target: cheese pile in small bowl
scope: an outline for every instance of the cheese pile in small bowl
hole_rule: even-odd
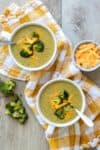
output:
[[[73,55],[73,60],[74,62],[80,70],[90,72],[88,71],[93,71],[100,67],[100,46],[94,42],[90,41],[84,41],[80,43],[79,43],[74,50]]]

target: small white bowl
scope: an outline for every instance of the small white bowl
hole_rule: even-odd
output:
[[[77,49],[81,44],[88,43],[93,43],[97,45],[98,47],[99,45],[99,44],[91,40],[84,40],[80,42],[75,46],[75,47],[73,51],[72,58],[72,59],[74,63],[81,71],[88,72],[94,71],[100,67],[100,64],[98,64],[94,67],[88,68],[89,69],[84,68],[77,64],[76,60],[75,59],[75,54]]]
[[[76,123],[80,118],[81,117],[77,115],[74,119],[68,122],[64,123],[56,123],[51,121],[47,118],[45,116],[42,112],[40,107],[39,100],[40,102],[40,97],[44,89],[49,85],[58,81],[59,83],[59,81],[63,81],[69,83],[70,83],[77,88],[80,93],[82,97],[82,107],[80,111],[81,112],[83,113],[85,109],[86,104],[85,99],[84,93],[83,92],[78,85],[74,82],[68,79],[56,79],[48,81],[45,85],[43,85],[39,92],[37,96],[36,103],[36,107],[39,114],[43,120],[54,128],[57,127],[65,127],[70,126]]]
[[[40,26],[46,30],[50,33],[54,41],[54,51],[52,57],[51,56],[50,60],[47,60],[49,61],[45,64],[39,67],[27,67],[21,64],[19,64],[21,63],[17,61],[14,56],[12,52],[12,48],[10,44],[9,47],[9,51],[10,55],[13,59],[16,64],[21,68],[28,71],[39,71],[47,67],[53,63],[56,58],[57,54],[57,43],[54,33],[46,26],[42,24],[30,22],[29,23],[25,23],[17,27],[13,32],[10,39],[12,41],[14,36],[18,31],[24,27],[32,25],[35,25]]]

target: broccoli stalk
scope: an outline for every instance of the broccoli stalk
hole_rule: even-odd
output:
[[[15,81],[9,80],[8,80],[4,82],[0,82],[0,91],[6,96],[13,95],[13,91],[16,85]]]

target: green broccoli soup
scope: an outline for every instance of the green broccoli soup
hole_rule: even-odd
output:
[[[45,117],[49,119],[51,121],[57,123],[64,123],[74,119],[77,115],[73,108],[74,107],[75,107],[80,110],[82,106],[82,97],[80,91],[72,84],[68,82],[64,81],[57,81],[50,84],[48,84],[41,94],[39,103],[41,111]]]
[[[53,54],[54,50],[54,40],[52,36],[48,30],[41,26],[37,25],[30,25],[22,28],[14,34],[12,42],[13,41],[14,41],[18,44],[12,45],[12,52],[14,57],[17,61],[18,62],[22,65],[26,67],[28,67],[33,68],[42,66],[48,62],[51,58]]]

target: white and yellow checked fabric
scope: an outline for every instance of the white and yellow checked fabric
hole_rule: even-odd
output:
[[[49,12],[47,8],[39,1],[34,0],[29,3],[28,3],[22,7],[20,7],[14,3],[9,6],[9,7],[5,9],[3,14],[1,15],[0,16],[0,28],[1,26],[0,38],[7,39],[9,40],[11,33],[15,28],[21,24],[25,23],[26,22],[32,21],[47,25],[55,34],[58,44],[58,50],[59,48],[60,50],[65,42],[66,49],[68,46],[68,50],[70,48],[69,41],[65,36],[59,26],[55,21],[52,16]],[[0,47],[0,72],[4,75],[6,75],[13,78],[23,80],[29,80],[30,78],[30,72],[23,70],[16,65],[11,57],[9,56],[8,47],[7,45],[2,46],[4,47]]]
[[[99,116],[100,110],[100,89],[91,81],[81,74],[79,70],[75,67],[69,58],[65,56],[65,59],[61,52],[60,54],[57,61],[52,68],[51,67],[48,71],[44,72],[33,73],[32,80],[28,82],[28,83],[25,90],[25,94],[26,100],[28,104],[36,116],[37,119],[43,127],[45,131],[49,125],[45,123],[39,115],[36,109],[36,97],[38,92],[42,85],[43,85],[49,80],[56,78],[65,77],[71,79],[78,84],[79,84],[80,88],[82,88],[84,92],[86,97],[86,101],[87,105],[86,104],[86,109],[85,113],[94,121],[94,127],[92,128],[88,128],[81,120],[74,125],[69,127],[63,128],[56,128],[56,129],[52,137],[51,138],[47,138],[51,150],[80,150],[86,148],[88,148],[97,147],[99,150],[100,146],[99,144],[100,140],[100,114]],[[59,67],[60,64],[60,69]]]
[[[9,39],[10,34],[15,27],[25,22],[32,21],[34,21],[45,24],[51,28],[55,34],[58,44],[58,56],[56,62],[50,67],[40,72],[34,72],[30,73],[23,70],[22,70],[16,66],[10,57],[8,52],[8,48],[6,45],[0,48],[0,70],[2,74],[12,77],[16,79],[26,80],[30,80],[27,85],[25,91],[26,100],[29,106],[33,111],[37,118],[40,123],[44,128],[46,130],[48,126],[40,117],[37,112],[35,105],[36,96],[38,92],[42,85],[46,83],[49,79],[59,78],[63,76],[65,78],[69,78],[73,80],[78,83],[81,88],[83,89],[86,96],[87,102],[86,114],[93,120],[95,125],[93,128],[89,128],[85,126],[81,120],[74,125],[70,127],[66,128],[57,128],[54,133],[52,137],[47,139],[51,150],[79,150],[84,148],[92,147],[96,147],[99,149],[99,144],[100,132],[99,128],[100,124],[100,115],[99,117],[100,109],[100,89],[91,81],[81,74],[81,72],[76,68],[72,62],[71,57],[71,48],[69,40],[67,39],[61,29],[55,21],[52,16],[49,12],[47,8],[43,5],[41,1],[37,0],[32,0],[31,2],[20,8],[20,7],[14,4],[13,4],[8,8],[4,11],[4,14],[0,16],[0,21],[2,30],[0,34],[3,38],[8,39]]]

